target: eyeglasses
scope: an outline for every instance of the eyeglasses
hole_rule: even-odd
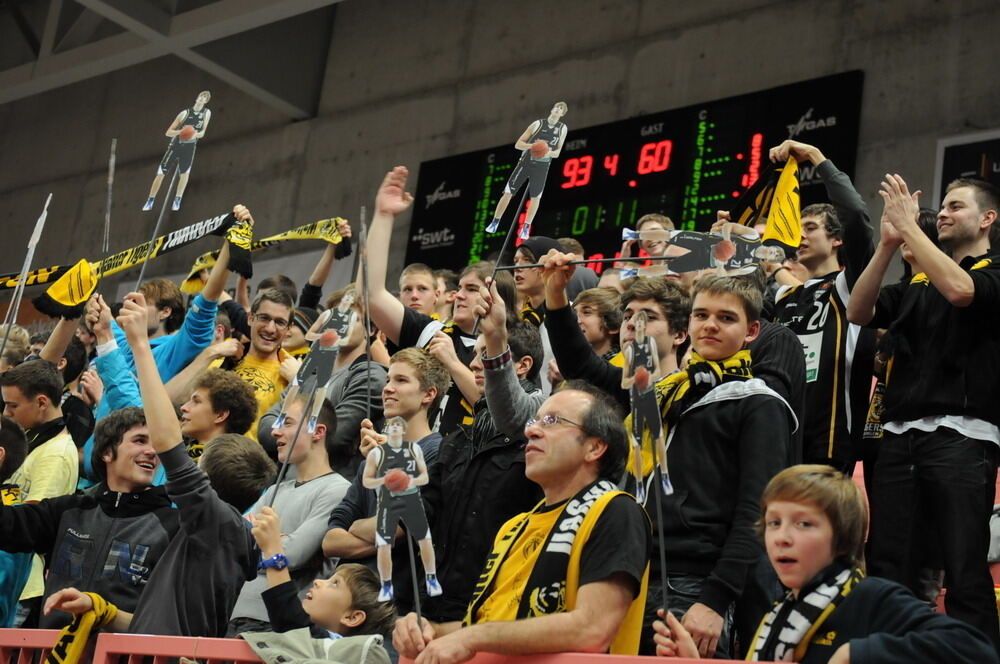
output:
[[[257,322],[266,325],[269,323],[274,323],[275,327],[279,329],[287,329],[290,323],[287,320],[279,318],[273,318],[266,314],[254,314],[253,319]]]
[[[548,428],[555,425],[560,422],[583,429],[583,425],[560,415],[552,414],[546,414],[538,418],[530,418],[526,423],[526,427],[536,426],[536,425],[542,428]]]

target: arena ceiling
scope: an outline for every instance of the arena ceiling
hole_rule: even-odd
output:
[[[296,120],[314,116],[327,59],[335,4],[341,0],[0,0],[0,105],[165,56],[176,56]],[[313,76],[295,77],[297,84],[291,86],[283,72],[285,67],[307,68]],[[314,82],[312,90],[300,83],[304,79]]]

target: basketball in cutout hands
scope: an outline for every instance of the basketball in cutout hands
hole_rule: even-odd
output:
[[[640,391],[644,391],[649,388],[651,378],[649,370],[644,366],[639,366],[634,373],[634,386]]]
[[[714,246],[713,251],[715,259],[720,263],[723,264],[733,258],[736,254],[736,248],[735,243],[729,240],[722,240]]]
[[[548,142],[541,140],[537,140],[531,144],[530,150],[531,156],[537,159],[545,157],[549,150]]]
[[[196,129],[191,125],[186,125],[181,128],[178,134],[178,138],[183,141],[189,141],[193,139],[196,135]]]
[[[387,471],[384,477],[384,486],[391,492],[396,493],[404,491],[408,488],[410,481],[409,475],[401,469],[397,468]]]

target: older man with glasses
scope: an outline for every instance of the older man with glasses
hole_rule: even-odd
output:
[[[435,624],[411,613],[397,622],[393,642],[402,655],[416,659],[417,664],[455,664],[483,651],[509,655],[570,651],[633,654],[637,652],[647,584],[651,537],[649,523],[643,511],[630,495],[617,491],[613,481],[622,475],[627,454],[626,437],[620,413],[609,396],[582,382],[570,381],[565,388],[547,399],[526,426],[525,475],[541,487],[545,497],[532,511],[514,517],[500,528],[463,622]]]
[[[301,362],[282,349],[282,343],[288,335],[295,304],[287,293],[278,289],[270,288],[259,292],[251,305],[250,324],[250,340],[244,356],[234,368],[234,372],[253,387],[258,406],[256,419],[246,435],[256,440],[259,418],[276,404],[283,390],[294,377]],[[273,449],[267,449],[272,458],[277,452]]]

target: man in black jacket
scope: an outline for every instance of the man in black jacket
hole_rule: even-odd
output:
[[[990,539],[988,524],[992,509],[1000,443],[1000,413],[996,406],[996,377],[1000,371],[1000,343],[996,331],[1000,323],[1000,261],[991,248],[990,236],[1000,212],[1000,190],[982,180],[956,180],[949,185],[936,222],[942,251],[919,229],[917,198],[899,175],[887,175],[880,192],[886,202],[881,236],[873,258],[857,282],[847,314],[852,322],[891,331],[894,347],[883,402],[884,435],[879,450],[874,483],[869,489],[872,517],[869,560],[871,572],[917,590],[917,573],[926,560],[926,532],[935,533],[943,555],[947,613],[982,630],[1000,651],[997,608],[986,560]],[[921,271],[908,282],[879,288],[887,267],[904,242]]]
[[[437,622],[460,620],[464,617],[478,577],[497,531],[511,517],[531,510],[542,498],[541,488],[524,476],[524,425],[545,399],[542,391],[532,382],[542,365],[543,350],[539,334],[533,324],[516,320],[508,331],[504,305],[490,307],[491,315],[481,317],[482,335],[476,345],[476,354],[470,367],[485,395],[474,406],[475,423],[451,434],[442,441],[437,464],[430,469],[430,483],[422,489],[422,495],[434,534],[438,577],[444,590],[441,596],[429,598],[424,606],[426,617]]]
[[[12,507],[0,507],[0,548],[13,552],[36,552],[46,557],[48,572],[45,581],[44,597],[71,586],[100,594],[125,611],[133,612],[151,573],[165,552],[178,527],[178,519],[164,488],[150,486],[159,462],[149,442],[146,421],[142,409],[133,407],[115,411],[101,420],[96,428],[93,465],[103,480],[87,494],[64,496]],[[61,627],[68,623],[68,616],[59,613],[41,617],[40,627],[45,628]]]

